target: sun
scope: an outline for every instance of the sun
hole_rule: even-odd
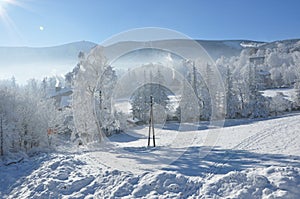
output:
[[[8,3],[8,0],[0,0],[0,20],[3,20],[4,22],[5,18],[7,18],[7,13],[5,7]]]
[[[27,6],[20,0],[0,0],[0,26],[2,26],[3,25],[9,34],[15,34],[18,36],[20,36],[20,32],[18,29],[18,28],[13,20],[10,16],[9,12],[8,11],[12,12],[13,11],[13,7],[20,7],[26,10],[27,10]]]
[[[5,10],[4,6],[5,6],[7,0],[0,0],[0,17],[4,14]]]
[[[10,17],[9,16],[7,12],[7,7],[12,6],[24,7],[24,5],[18,0],[0,0],[0,19],[5,20],[6,20]]]
[[[13,0],[0,0],[0,18],[3,20],[5,20],[8,16],[6,9],[7,6],[11,4],[13,4],[16,2]]]
[[[0,6],[5,6],[7,4],[17,5],[20,6],[21,5],[19,1],[17,0],[0,0]]]

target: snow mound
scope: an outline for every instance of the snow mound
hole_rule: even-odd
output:
[[[165,198],[186,198],[197,193],[201,184],[199,181],[194,181],[183,175],[173,172],[158,171],[154,173],[149,173],[143,176],[139,181],[139,182],[133,191],[131,195],[135,198],[145,197],[146,198],[154,198],[159,196],[163,196]]]
[[[0,190],[0,197],[9,198],[98,198],[159,198],[185,198],[197,194],[201,185],[200,180],[193,180],[186,176],[175,172],[165,171],[158,171],[150,173],[145,173],[141,175],[134,175],[131,173],[108,168],[100,165],[87,164],[82,156],[70,155],[51,154],[43,156],[36,160],[30,159],[30,162],[22,162],[23,165],[18,165],[27,168],[30,164],[33,165],[39,163],[39,169],[33,169],[28,171],[27,176],[22,177],[18,176],[13,180],[9,182],[10,186]],[[8,165],[6,169],[15,170],[15,165]],[[21,171],[18,169],[14,171],[21,175]]]
[[[226,197],[235,198],[298,198],[300,194],[300,169],[293,167],[279,167],[271,166],[267,168],[254,169],[242,171],[241,172],[233,171],[223,176],[219,177],[215,177],[216,180],[210,180],[213,182],[206,183],[201,191],[202,198],[228,198]]]
[[[28,172],[28,176],[18,177],[14,182],[9,182],[10,187],[0,188],[0,197],[7,198],[112,198],[123,198],[127,199],[132,198],[271,198],[298,198],[300,194],[300,168],[288,166],[273,166],[258,168],[253,168],[240,171],[232,171],[222,175],[216,175],[204,177],[191,177],[172,171],[165,171],[159,170],[152,172],[147,172],[140,175],[135,175],[131,173],[108,168],[102,165],[93,165],[85,159],[83,154],[79,155],[68,155],[53,154],[38,157],[34,160],[22,162],[19,166],[27,170],[29,165],[33,165],[39,163],[39,169],[34,168]],[[12,169],[16,167],[14,164],[4,167]]]
[[[96,190],[95,195],[100,198],[141,198],[186,198],[197,193],[200,187],[200,183],[196,181],[191,180],[187,177],[183,175],[176,173],[172,172],[160,171],[152,173],[146,173],[140,176],[135,176],[131,174],[114,170],[112,171],[106,171],[104,176],[100,177],[96,180],[99,184],[101,188]]]
[[[87,175],[83,176],[81,172],[79,173],[75,171],[79,168],[83,168],[84,164],[83,162],[75,159],[71,156],[65,156],[61,155],[57,156],[51,155],[46,155],[40,163],[40,168],[37,170],[32,170],[30,174],[22,179],[22,181],[15,181],[17,182],[11,186],[13,186],[8,198],[27,198],[60,198],[65,195],[69,195],[70,196],[74,193],[81,191],[82,187],[89,185],[95,178],[91,175]]]

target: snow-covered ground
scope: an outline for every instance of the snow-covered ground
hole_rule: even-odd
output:
[[[294,101],[295,91],[295,89],[293,88],[279,88],[277,89],[268,89],[263,91],[263,95],[266,97],[275,97],[278,93],[282,93],[284,96],[284,98],[290,101]]]
[[[179,132],[171,129],[176,129],[176,123],[164,129],[156,129],[156,147],[147,147],[148,127],[135,128],[125,133],[114,135],[99,146],[92,146],[85,148],[69,149],[68,152],[44,153],[26,158],[19,163],[5,166],[5,161],[0,162],[0,198],[300,198],[300,192],[300,115],[296,114],[283,117],[260,121],[256,120],[232,120],[225,123],[227,127],[220,129],[213,128],[204,130]]]

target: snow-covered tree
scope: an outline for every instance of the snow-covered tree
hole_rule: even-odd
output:
[[[149,118],[150,102],[150,96],[152,96],[153,97],[153,101],[155,104],[160,105],[162,109],[167,109],[168,95],[168,90],[163,86],[159,84],[145,84],[134,92],[131,98],[131,104],[133,113],[133,117],[145,122],[148,122]]]
[[[239,102],[233,87],[233,79],[231,71],[228,65],[227,67],[226,80],[225,84],[226,100],[226,117],[229,118],[236,118],[237,115],[239,111],[238,106]]]
[[[270,106],[269,104],[270,109],[270,113],[274,115],[278,115],[284,112],[287,112],[291,111],[292,107],[292,102],[285,98],[284,94],[281,92],[277,92],[276,96],[272,97],[270,100]]]
[[[91,142],[99,142],[105,134],[111,134],[111,128],[117,122],[112,109],[111,100],[112,92],[117,78],[115,72],[110,65],[109,66],[103,52],[103,47],[99,46],[95,46],[87,56],[80,56],[80,61],[78,65],[79,70],[74,80],[74,84],[73,101],[72,105],[74,112],[74,122],[75,126],[73,138],[80,138],[80,142],[86,143]]]
[[[297,70],[295,66],[294,65],[292,66],[286,66],[286,64],[283,64],[282,69],[283,67],[283,73],[282,77],[284,82],[284,86],[290,87],[291,86],[294,84],[297,78],[296,74],[296,70]]]
[[[49,128],[60,126],[60,121],[57,120],[59,113],[54,104],[54,99],[46,98],[43,92],[43,84],[35,80],[30,80],[26,86],[18,86],[12,81],[0,82],[0,113],[2,120],[4,146],[4,152],[22,151],[29,152],[32,148],[47,147],[49,146],[47,133]]]
[[[293,98],[295,99],[293,99],[295,102],[294,108],[298,110],[299,108],[300,110],[300,82],[299,80],[294,84],[295,94]]]
[[[116,118],[116,115],[112,107],[111,101],[113,92],[112,91],[115,85],[117,78],[117,77],[114,70],[113,70],[111,66],[107,65],[105,68],[105,70],[99,79],[99,82],[97,86],[97,90],[99,91],[99,95],[96,97],[95,104],[97,116],[99,123],[101,126],[101,130],[108,136],[112,134],[117,128],[120,128],[120,125],[117,125],[121,122]]]
[[[179,105],[176,112],[177,116],[180,120],[182,123],[189,122],[195,122],[199,121],[200,112],[200,108],[198,103],[198,99],[192,87],[189,83],[184,81],[181,85],[182,90],[181,91],[181,97]]]
[[[270,70],[271,76],[272,81],[273,79],[273,85],[278,88],[279,88],[284,85],[283,77],[282,73],[281,68],[273,68]]]
[[[201,74],[201,72],[199,69],[205,70],[203,68],[207,67],[206,63],[202,63],[202,61],[197,59],[194,61],[190,60],[186,60],[184,64],[185,64],[186,67],[188,72],[187,71],[186,80],[187,78],[189,84],[193,90],[193,93],[184,92],[186,96],[190,96],[192,100],[195,96],[196,97],[196,101],[198,105],[194,107],[200,111],[198,116],[195,118],[199,118],[202,120],[209,120],[211,116],[212,106],[211,101],[212,103],[212,97],[210,93],[210,90],[207,83],[203,77],[204,74]],[[182,84],[182,87],[188,87],[188,85],[186,85]],[[210,78],[206,78],[207,81]],[[180,113],[179,110],[176,112]]]
[[[248,116],[255,118],[260,117],[267,117],[269,113],[268,112],[267,106],[268,106],[266,98],[264,97],[258,89],[257,75],[255,66],[251,64],[249,64],[249,94],[248,111]]]
[[[78,64],[79,71],[75,78],[74,83],[73,100],[72,105],[74,112],[74,120],[76,128],[73,132],[77,134],[73,137],[78,137],[82,140],[79,142],[84,142],[101,141],[102,137],[101,125],[99,124],[94,106],[95,94],[101,92],[97,90],[97,81],[101,76],[105,70],[105,67],[107,63],[106,59],[103,55],[103,47],[97,46],[86,56],[79,56],[80,60]]]

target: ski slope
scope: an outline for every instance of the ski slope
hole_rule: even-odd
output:
[[[32,157],[28,157],[19,163],[5,166],[5,161],[0,162],[0,198],[300,198],[300,114],[296,114],[265,120],[236,120],[226,121],[224,129],[212,129],[178,132],[171,128],[163,129],[156,128],[156,141],[157,147],[146,147],[147,143],[148,127],[135,128],[125,133],[114,135],[99,146],[95,145],[88,148],[78,148],[68,149],[68,152],[44,153]]]

